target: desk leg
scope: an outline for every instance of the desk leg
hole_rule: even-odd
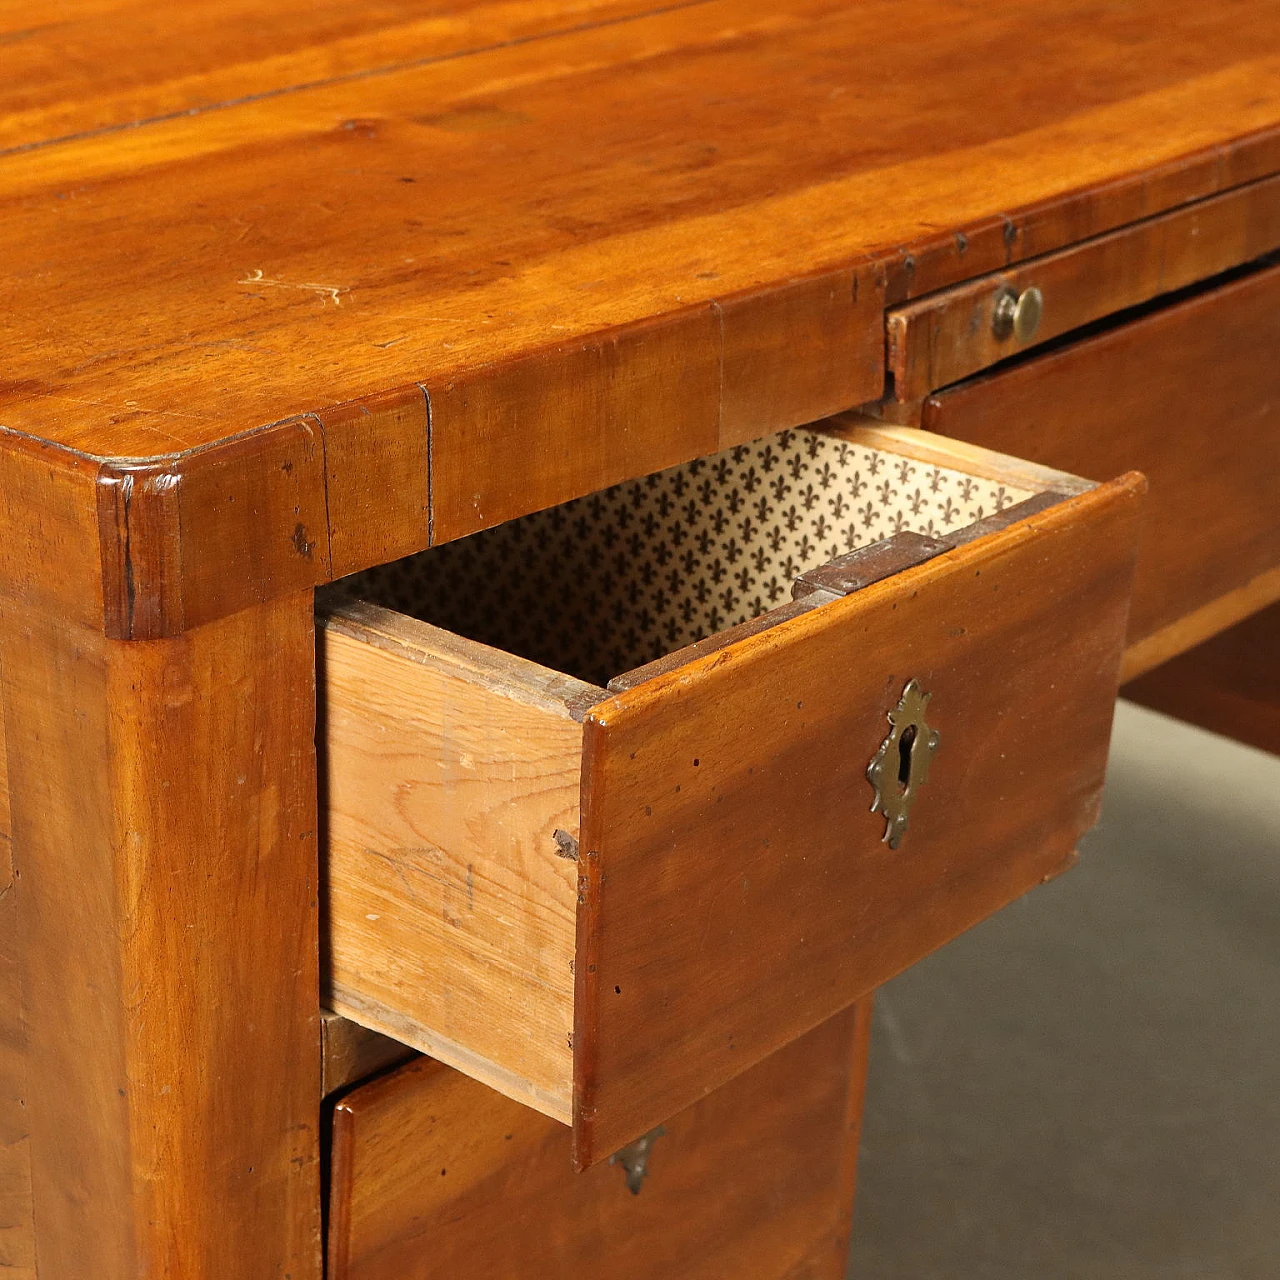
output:
[[[808,1275],[813,1273],[814,1278],[830,1276],[830,1280],[843,1280],[849,1269],[855,1196],[868,1071],[874,997],[874,992],[863,997],[853,1008],[853,1048],[850,1069],[850,1085],[847,1103],[845,1141],[837,1201],[843,1230],[837,1233],[833,1249],[825,1260],[816,1260],[814,1273],[801,1272],[787,1280],[808,1280]]]
[[[28,608],[8,606],[0,623],[0,664],[12,818],[18,963],[25,1014],[26,1102],[36,1259],[40,1280],[319,1280],[317,880],[312,599],[306,592],[256,606],[169,640],[118,642]]]

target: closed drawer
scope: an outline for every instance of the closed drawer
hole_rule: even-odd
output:
[[[606,1156],[828,1017],[1063,866],[1097,813],[1127,608],[1141,477],[1096,486],[907,429],[870,427],[852,419],[774,438],[554,509],[363,576],[357,589],[382,602],[334,606],[321,626],[327,787],[327,996],[333,1010],[415,1046],[574,1127],[579,1165]],[[909,684],[928,708],[915,724]],[[905,830],[885,817],[910,804]]]
[[[1280,360],[1280,266],[1270,266],[1188,297],[1124,324],[932,395],[924,404],[923,425],[950,436],[1099,479],[1133,467],[1149,477],[1124,675],[1136,676],[1280,598]]]
[[[811,1032],[701,1102],[670,1119],[645,1140],[584,1174],[571,1173],[567,1129],[437,1062],[422,1060],[343,1098],[334,1112],[328,1276],[333,1280],[577,1280],[726,1280],[744,1275],[769,1280],[842,1280],[845,1268],[870,1010],[859,1006]]]
[[[1143,221],[892,308],[887,315],[887,355],[893,398],[909,402],[1081,327],[1246,264],[1280,248],[1280,177],[1271,177]]]

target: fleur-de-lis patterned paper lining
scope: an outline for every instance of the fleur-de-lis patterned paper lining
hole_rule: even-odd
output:
[[[906,530],[939,537],[1032,496],[1032,492],[811,431],[793,430],[684,464],[545,510],[349,578],[343,584],[350,593],[597,684],[716,632],[757,616],[789,599],[794,578],[840,555]]]

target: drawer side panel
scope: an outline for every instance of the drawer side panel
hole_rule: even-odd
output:
[[[428,626],[364,607],[370,621],[332,620],[324,631],[322,655],[328,830],[325,884],[328,948],[324,986],[332,1010],[452,1063],[532,1106],[567,1122],[570,1081],[576,868],[554,833],[577,833],[582,726],[573,718],[552,673],[540,689],[535,667],[494,654],[494,670],[486,679],[483,646],[470,646],[473,663],[452,652],[460,643]]]

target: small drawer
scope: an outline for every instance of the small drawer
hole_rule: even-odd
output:
[[[567,1129],[439,1063],[424,1059],[351,1093],[334,1112],[328,1274],[331,1280],[597,1280],[725,1280],[738,1275],[793,1280],[841,1280],[845,1272],[870,1009],[862,1006],[833,1018],[585,1175],[571,1172]]]
[[[925,434],[850,418],[745,446],[501,526],[359,577],[361,600],[330,606],[321,626],[327,810],[327,998],[334,1011],[422,1050],[574,1127],[579,1165],[603,1158],[816,1025],[1062,867],[1097,814],[1128,601],[1141,476],[1099,486]]]
[[[913,401],[1061,335],[1248,263],[1280,248],[1280,177],[1271,177],[1180,208],[895,307],[887,313],[887,358],[894,400]]]

